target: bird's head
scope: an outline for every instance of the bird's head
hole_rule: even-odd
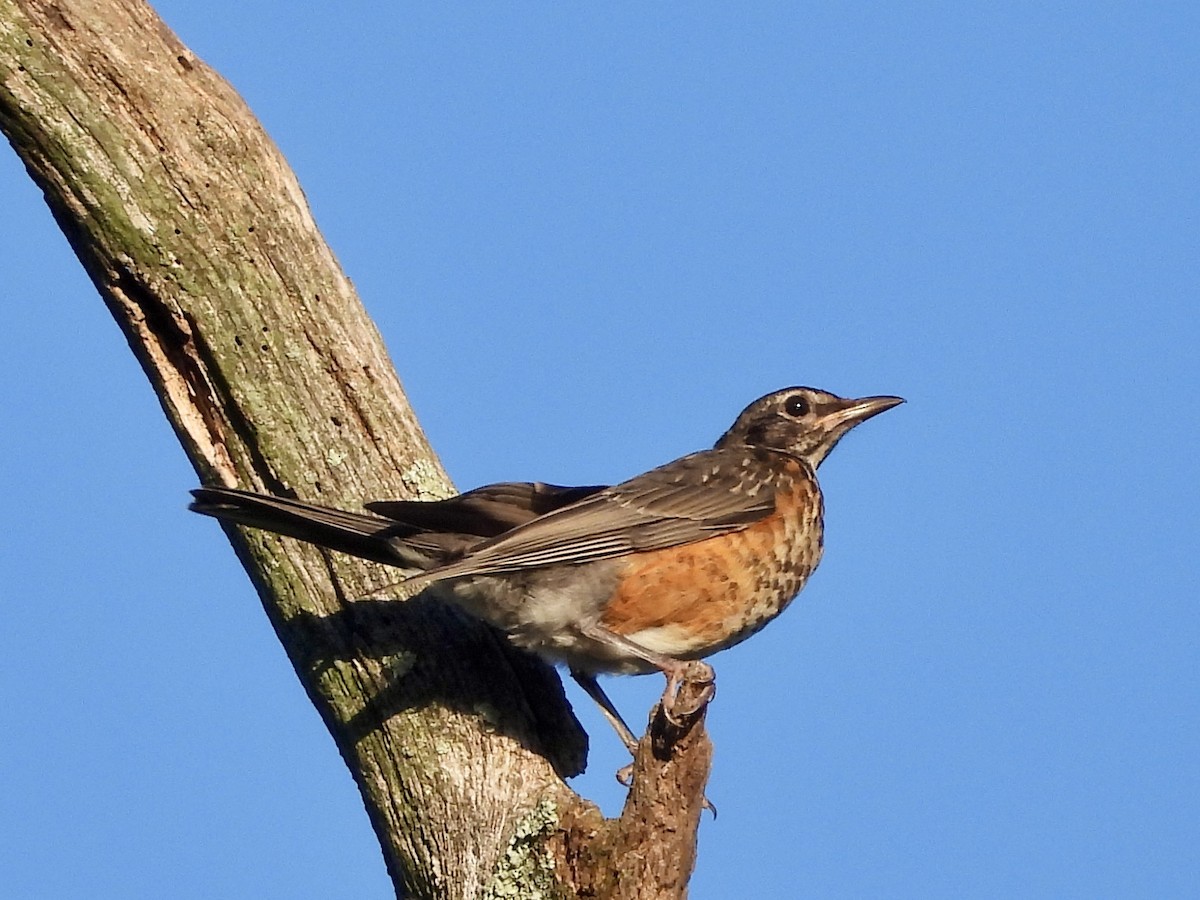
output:
[[[902,398],[891,396],[876,396],[857,399],[842,398],[828,392],[808,387],[791,387],[765,396],[751,403],[738,417],[732,426],[717,442],[716,449],[743,446],[761,447],[787,453],[806,460],[815,470],[842,437],[856,425],[903,402]]]

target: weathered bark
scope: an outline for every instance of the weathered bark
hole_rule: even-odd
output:
[[[293,173],[236,93],[189,50],[139,0],[0,0],[0,127],[13,145],[135,352],[202,481],[297,495],[320,503],[354,506],[363,498],[441,496],[452,489],[405,399],[381,340],[318,231]],[[496,633],[430,601],[353,600],[396,581],[396,573],[267,535],[230,529],[229,535],[301,680],[357,781],[398,891],[421,897],[544,896],[676,897],[685,893],[711,749],[701,723],[683,735],[669,735],[659,722],[657,751],[644,739],[629,800],[620,820],[606,820],[562,781],[583,767],[587,744],[552,669],[509,648]]]

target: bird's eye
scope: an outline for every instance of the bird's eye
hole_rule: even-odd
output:
[[[809,413],[810,407],[808,401],[803,395],[797,394],[788,397],[785,402],[785,410],[788,415],[799,418],[804,416]]]

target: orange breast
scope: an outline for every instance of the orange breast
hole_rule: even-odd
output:
[[[739,532],[719,536],[686,545],[633,555],[623,575],[619,587],[607,606],[600,624],[635,641],[639,632],[671,633],[671,646],[653,648],[676,657],[703,657],[741,641],[775,617],[791,601],[818,563],[821,554],[822,500],[815,478],[806,466],[792,460],[776,477],[776,509],[771,515]]]

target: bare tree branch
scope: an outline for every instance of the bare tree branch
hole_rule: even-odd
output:
[[[130,343],[202,481],[296,495],[333,505],[356,506],[363,498],[443,496],[452,488],[410,409],[379,336],[319,233],[293,172],[236,93],[178,40],[140,0],[0,0],[0,124]],[[228,532],[300,679],[357,780],[397,890],[422,897],[531,896],[534,885],[547,896],[682,897],[694,860],[695,836],[711,749],[701,723],[680,736],[658,729],[640,747],[631,797],[620,820],[606,820],[562,781],[583,768],[587,744],[551,668],[511,649],[496,633],[432,601],[356,600],[397,579],[394,572],[258,532]]]

